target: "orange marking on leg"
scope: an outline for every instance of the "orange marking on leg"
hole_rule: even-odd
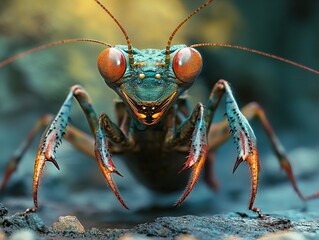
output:
[[[114,182],[111,175],[114,172],[105,168],[101,160],[98,160],[98,164],[104,176],[116,197],[118,199],[122,206],[126,208],[127,209],[129,209],[122,198],[117,187]],[[121,176],[118,172],[119,171],[115,171],[117,170],[113,171]]]
[[[45,164],[45,158],[41,151],[39,149],[35,162],[34,168],[33,185],[33,198],[35,209],[39,208],[38,207],[38,188],[41,175],[43,169]]]
[[[263,215],[259,208],[257,208],[253,207],[254,202],[256,197],[258,187],[259,173],[260,166],[259,165],[258,157],[258,153],[257,149],[255,149],[248,155],[247,160],[250,168],[251,176],[251,186],[252,190],[251,195],[249,206],[249,209],[255,212],[260,216],[258,217],[263,217]]]
[[[179,199],[175,205],[175,206],[179,206],[188,196],[191,192],[195,185],[200,175],[202,169],[204,165],[206,158],[207,149],[207,145],[204,145],[202,151],[199,161],[196,162],[192,167],[192,174],[189,182],[183,194],[180,199]]]

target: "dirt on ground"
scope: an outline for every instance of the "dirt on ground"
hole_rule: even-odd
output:
[[[27,240],[40,239],[134,239],[177,239],[181,240],[228,239],[301,239],[319,239],[319,214],[307,213],[295,211],[288,211],[277,213],[271,213],[263,218],[259,218],[255,216],[250,216],[244,213],[238,213],[218,214],[211,216],[199,216],[189,215],[177,217],[162,217],[158,218],[153,221],[137,225],[128,229],[98,229],[94,227],[86,230],[75,216],[64,216],[60,218],[50,226],[46,226],[37,213],[17,214],[9,215],[7,209],[0,203],[0,239],[23,239]]]

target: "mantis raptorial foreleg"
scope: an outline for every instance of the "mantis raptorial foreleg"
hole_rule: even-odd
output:
[[[128,137],[104,114],[98,118],[92,106],[88,95],[81,86],[75,85],[71,89],[65,101],[59,111],[46,131],[43,135],[41,139],[35,163],[33,182],[33,196],[35,208],[29,211],[35,211],[38,207],[38,189],[41,173],[46,161],[51,161],[58,168],[59,168],[55,155],[56,150],[62,140],[68,121],[70,113],[73,97],[75,97],[79,103],[88,121],[92,133],[95,138],[95,155],[99,166],[108,183],[118,199],[124,207],[127,207],[120,195],[114,182],[111,176],[112,173],[118,173],[113,163],[110,155],[109,148],[103,146],[108,146],[108,138],[117,143],[122,144],[128,147],[130,142]]]

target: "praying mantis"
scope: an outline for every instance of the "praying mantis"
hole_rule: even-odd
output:
[[[287,174],[296,192],[302,200],[306,199],[297,187],[289,161],[262,108],[256,103],[249,104],[240,111],[229,83],[220,79],[214,86],[206,104],[198,103],[192,112],[189,108],[184,94],[193,84],[202,70],[203,60],[199,50],[206,47],[217,47],[237,49],[285,62],[317,74],[318,71],[277,56],[249,48],[229,44],[207,43],[193,44],[189,47],[185,45],[171,45],[175,35],[184,24],[214,0],[209,0],[199,7],[180,23],[171,34],[164,49],[135,49],[127,32],[115,16],[99,1],[94,1],[116,22],[126,41],[126,45],[113,45],[91,39],[68,39],[40,46],[0,62],[0,68],[30,53],[65,43],[86,42],[102,45],[107,48],[98,57],[98,69],[108,87],[114,90],[122,101],[116,103],[117,124],[113,122],[106,113],[98,115],[94,109],[89,94],[79,85],[72,86],[57,115],[43,117],[31,132],[28,139],[21,146],[16,157],[7,166],[3,182],[4,186],[35,135],[43,126],[48,126],[41,139],[34,168],[33,189],[34,208],[28,209],[26,212],[38,210],[38,185],[45,162],[50,161],[59,169],[55,154],[63,137],[96,160],[101,171],[116,197],[124,207],[128,208],[112,177],[113,173],[121,175],[112,160],[112,155],[121,153],[125,155],[124,161],[142,182],[155,191],[178,191],[187,185],[176,205],[180,205],[192,191],[205,165],[208,169],[214,161],[212,153],[222,143],[232,136],[239,153],[233,171],[244,161],[248,163],[251,175],[251,195],[248,208],[262,217],[263,215],[260,209],[254,206],[259,176],[259,163],[256,137],[248,121],[254,117],[258,118],[264,127],[281,167]],[[92,137],[85,134],[68,123],[71,105],[75,97],[85,115],[90,127]],[[211,127],[216,109],[224,95],[226,99],[226,121],[216,125],[217,129]],[[213,174],[208,172],[210,183],[214,183]],[[168,178],[169,186],[163,179]]]

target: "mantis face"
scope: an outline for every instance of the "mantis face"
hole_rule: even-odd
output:
[[[143,50],[133,49],[134,63],[130,63],[126,46],[119,45],[102,51],[98,59],[98,67],[101,74],[105,81],[123,100],[129,107],[135,119],[144,125],[153,125],[159,122],[176,99],[186,90],[191,87],[197,77],[200,73],[202,68],[202,58],[198,51],[184,45],[175,45],[171,47],[170,56],[171,61],[167,64],[165,61],[165,50],[153,49],[145,49]]]

